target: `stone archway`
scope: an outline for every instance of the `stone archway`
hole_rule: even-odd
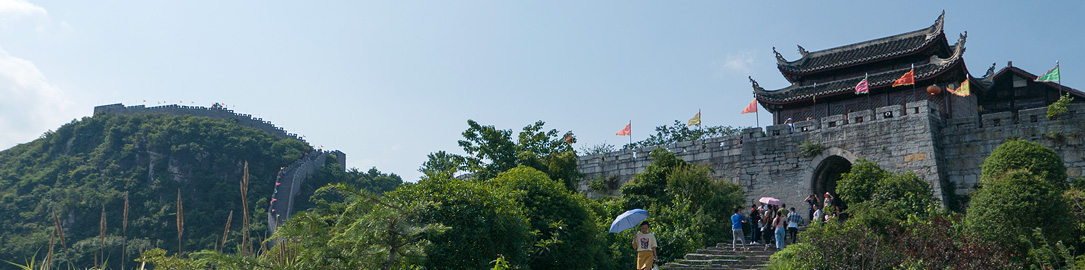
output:
[[[810,168],[810,194],[817,194],[819,198],[825,193],[828,192],[836,198],[833,203],[842,207],[840,208],[847,208],[841,200],[835,190],[837,182],[841,179],[842,174],[850,171],[852,166],[852,161],[856,159],[854,155],[848,151],[835,147],[826,150],[812,160]]]

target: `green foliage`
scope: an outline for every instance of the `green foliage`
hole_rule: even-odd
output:
[[[1009,260],[1011,254],[996,244],[969,237],[958,230],[952,217],[937,216],[930,219],[910,219],[899,227],[894,224],[879,228],[872,227],[863,222],[833,223],[812,227],[799,234],[800,243],[792,245],[770,257],[769,269],[1018,269],[1020,265]]]
[[[877,163],[860,158],[852,166],[850,171],[841,175],[841,179],[837,183],[836,192],[842,201],[848,203],[856,203],[871,200],[875,193],[880,182],[887,177],[889,173],[881,168]]]
[[[1055,185],[1032,173],[1020,170],[1007,172],[998,177],[988,179],[982,188],[977,191],[973,197],[965,219],[967,227],[975,235],[986,240],[993,241],[1023,253],[1029,249],[1026,243],[1019,241],[1021,236],[1030,236],[1033,228],[1041,228],[1048,239],[1068,239],[1072,227],[1068,225],[1073,221],[1069,208],[1059,189]]]
[[[785,249],[775,253],[770,256],[769,263],[767,269],[772,270],[789,270],[812,269],[816,269],[816,262],[805,256],[816,253],[815,247],[806,242],[801,242],[789,245]]]
[[[579,150],[580,154],[585,155],[591,155],[602,154],[617,151],[615,145],[608,144],[604,142],[604,143],[589,146],[584,144]]]
[[[154,266],[154,269],[165,270],[183,270],[204,268],[203,264],[194,260],[185,258],[181,258],[175,255],[167,256],[167,251],[159,248],[154,248],[143,253],[140,258],[134,260],[138,262],[143,262]]]
[[[836,191],[842,199],[849,204],[848,213],[854,218],[848,222],[857,222],[865,224],[871,228],[879,229],[890,224],[905,220],[909,215],[916,215],[924,218],[936,208],[937,201],[933,196],[930,185],[911,172],[897,173],[889,172],[882,169],[875,163],[861,158],[852,167],[850,172],[843,174],[842,179],[838,182]]]
[[[379,195],[393,190],[403,183],[402,179],[399,175],[384,173],[374,167],[366,171],[361,171],[356,168],[352,168],[347,171],[341,171],[342,166],[334,155],[329,155],[324,164],[317,173],[305,181],[300,187],[297,198],[309,198],[316,194],[317,189],[330,185],[336,185],[341,184],[352,189],[360,190]],[[316,206],[315,201],[299,199],[294,202],[294,209],[308,209]]]
[[[1012,139],[995,148],[981,166],[981,175],[980,184],[984,185],[992,179],[1013,170],[1023,170],[1047,180],[1060,188],[1065,188],[1067,184],[1066,168],[1060,156],[1054,151],[1039,144],[1019,139]]]
[[[742,188],[736,184],[725,182],[714,177],[711,169],[704,165],[695,165],[684,162],[673,154],[657,148],[651,154],[653,161],[642,173],[638,174],[621,188],[624,209],[642,208],[649,211],[654,218],[652,231],[656,234],[660,246],[659,255],[662,262],[669,261],[706,246],[730,240],[731,233],[720,228],[730,224],[730,216],[736,207],[741,207],[745,198]]]
[[[1062,241],[1058,241],[1052,246],[1039,228],[1035,228],[1032,234],[1032,239],[1022,236],[1020,241],[1028,243],[1030,248],[1028,252],[1027,260],[1031,269],[1063,269],[1070,270],[1077,269],[1075,260],[1070,249],[1065,246]]]
[[[465,171],[472,174],[472,178],[487,180],[494,178],[498,174],[518,166],[526,166],[534,168],[547,174],[549,178],[560,181],[568,190],[576,190],[577,182],[582,176],[576,166],[577,156],[570,144],[576,140],[571,133],[560,134],[556,129],[543,130],[544,122],[538,121],[523,128],[514,142],[511,130],[503,130],[490,126],[482,125],[472,120],[468,120],[468,129],[463,132],[464,139],[457,142],[469,156],[460,156],[442,151],[430,154],[428,159],[419,170],[424,174],[423,179],[435,179],[450,178],[458,172]]]
[[[387,195],[393,199],[401,201],[427,200],[433,203],[420,211],[419,222],[424,223],[442,224],[451,228],[443,233],[425,233],[422,238],[432,243],[425,250],[427,257],[424,267],[432,269],[487,269],[493,259],[503,255],[514,268],[527,265],[528,255],[532,243],[531,226],[514,197],[503,189],[481,181],[453,179],[427,179],[414,184],[405,184]]]
[[[1048,106],[1048,109],[1046,115],[1048,119],[1054,119],[1060,115],[1065,114],[1068,110],[1068,105],[1073,101],[1073,97],[1067,94],[1062,96],[1055,102]]]
[[[800,150],[800,154],[805,157],[810,158],[815,157],[821,154],[827,148],[822,144],[804,140],[799,146]]]
[[[572,193],[556,181],[549,179],[546,174],[527,166],[521,166],[500,174],[493,180],[494,184],[503,187],[523,209],[529,220],[536,244],[530,255],[529,266],[533,269],[558,269],[593,268],[597,260],[596,256],[602,256],[602,243],[595,232],[606,229],[597,227],[592,214],[582,202],[583,195]]]
[[[631,209],[636,208],[647,209],[649,205],[664,204],[669,203],[672,198],[665,196],[665,192],[667,184],[666,176],[677,168],[688,165],[685,161],[678,158],[672,153],[667,152],[664,148],[657,148],[651,152],[649,156],[654,161],[640,173],[635,175],[632,180],[624,184],[620,189],[622,197],[625,201],[625,205]]]
[[[121,252],[127,252],[128,258],[138,257],[140,252],[157,246],[176,253],[177,241],[175,225],[176,192],[182,190],[186,226],[183,241],[186,250],[214,249],[222,234],[229,211],[241,213],[239,183],[245,161],[249,162],[251,182],[248,199],[250,206],[267,206],[276,172],[313,148],[298,140],[276,138],[265,132],[240,126],[234,122],[201,117],[150,114],[146,115],[100,115],[70,122],[34,141],[0,152],[0,258],[27,258],[48,245],[53,226],[52,211],[57,213],[65,230],[66,243],[70,248],[66,257],[57,242],[57,265],[71,263],[81,268],[93,265],[99,234],[100,210],[106,208],[107,229],[106,261],[110,262],[109,268],[119,268]],[[235,245],[242,231],[260,239],[266,226],[266,207],[257,207],[251,214],[252,227],[241,230],[241,219],[234,215],[230,245]],[[126,238],[122,236],[124,191],[129,192],[130,207]],[[122,244],[127,243],[127,250],[121,251]]]
[[[701,128],[691,128],[680,121],[676,120],[672,126],[659,126],[655,128],[656,134],[651,135],[644,140],[624,145],[622,149],[631,149],[645,147],[664,145],[680,142],[728,136],[740,133],[742,129],[729,126],[716,126]]]

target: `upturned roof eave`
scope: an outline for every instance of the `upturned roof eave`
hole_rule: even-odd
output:
[[[799,50],[803,57],[794,61],[788,61],[778,52],[773,47],[778,63],[778,69],[787,77],[808,75],[813,73],[826,71],[907,56],[920,52],[936,44],[938,40],[945,41],[943,29],[945,12],[943,11],[934,24],[929,27],[909,32],[881,38],[813,52],[807,52],[799,45]],[[925,36],[924,42],[916,46],[895,50],[891,49],[879,54],[869,57],[811,67],[803,67],[808,60],[818,57],[828,57],[834,54],[843,54],[861,50],[874,46],[892,46],[894,42],[898,42],[919,36]]]

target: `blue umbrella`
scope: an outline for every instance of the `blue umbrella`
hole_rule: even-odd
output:
[[[615,219],[610,227],[609,233],[619,233],[628,229],[638,226],[640,222],[648,217],[648,211],[641,209],[634,209],[625,212],[617,217]]]

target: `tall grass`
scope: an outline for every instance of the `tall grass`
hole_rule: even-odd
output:
[[[247,204],[247,194],[249,179],[248,167],[248,163],[246,160],[244,164],[243,178],[240,184],[241,198],[243,210],[242,219],[243,228],[241,230],[242,235],[241,250],[241,256],[247,255],[251,250],[248,243],[249,217],[248,209]]]

